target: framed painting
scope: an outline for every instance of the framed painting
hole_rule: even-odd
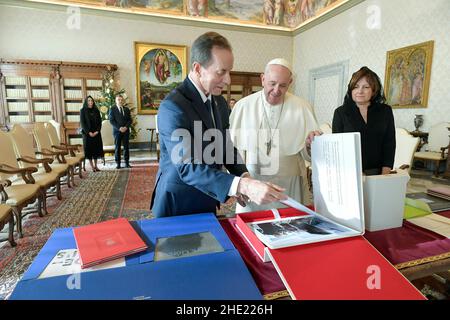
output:
[[[426,42],[394,50],[387,52],[387,58],[385,74],[385,94],[387,99],[387,103],[394,108],[427,108],[428,97],[434,41]]]
[[[140,42],[135,42],[136,76],[138,114],[156,114],[161,102],[167,95],[171,91],[179,85],[183,81],[186,76],[187,70],[187,47],[185,46],[144,43]]]

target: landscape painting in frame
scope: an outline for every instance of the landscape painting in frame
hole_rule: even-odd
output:
[[[387,103],[394,108],[423,108],[427,107],[431,70],[434,41],[426,42],[394,50],[387,52],[387,58],[385,76],[385,94],[387,99]]]
[[[162,100],[186,78],[187,58],[187,47],[185,46],[156,44],[135,42],[136,68],[136,77],[138,104],[138,114],[156,114]]]

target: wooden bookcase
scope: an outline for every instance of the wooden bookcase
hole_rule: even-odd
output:
[[[258,91],[262,89],[261,79],[260,77],[261,73],[246,72],[230,71],[231,80],[231,84],[222,91],[222,95],[226,98],[228,104],[231,98],[238,100],[246,96]]]
[[[90,95],[95,99],[99,99],[105,73],[117,71],[117,65],[107,64],[96,64],[72,62],[27,60],[6,60],[0,59],[0,127],[10,127],[17,122],[29,128],[35,122],[46,122],[52,119],[62,124],[62,137],[71,143],[81,143],[80,137],[78,133],[79,123],[79,112],[86,97]]]

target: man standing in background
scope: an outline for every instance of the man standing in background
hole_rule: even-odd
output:
[[[121,146],[123,143],[124,152],[125,168],[131,168],[129,161],[129,141],[130,129],[132,121],[130,111],[127,107],[123,106],[124,99],[122,95],[117,95],[115,99],[116,104],[110,108],[109,113],[109,118],[110,122],[113,127],[113,133],[115,145],[115,155],[116,169],[121,169]]]

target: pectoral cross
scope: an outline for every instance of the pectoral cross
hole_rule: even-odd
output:
[[[267,155],[269,155],[271,151],[272,143],[272,142],[270,139],[266,144],[265,142],[267,149]]]

